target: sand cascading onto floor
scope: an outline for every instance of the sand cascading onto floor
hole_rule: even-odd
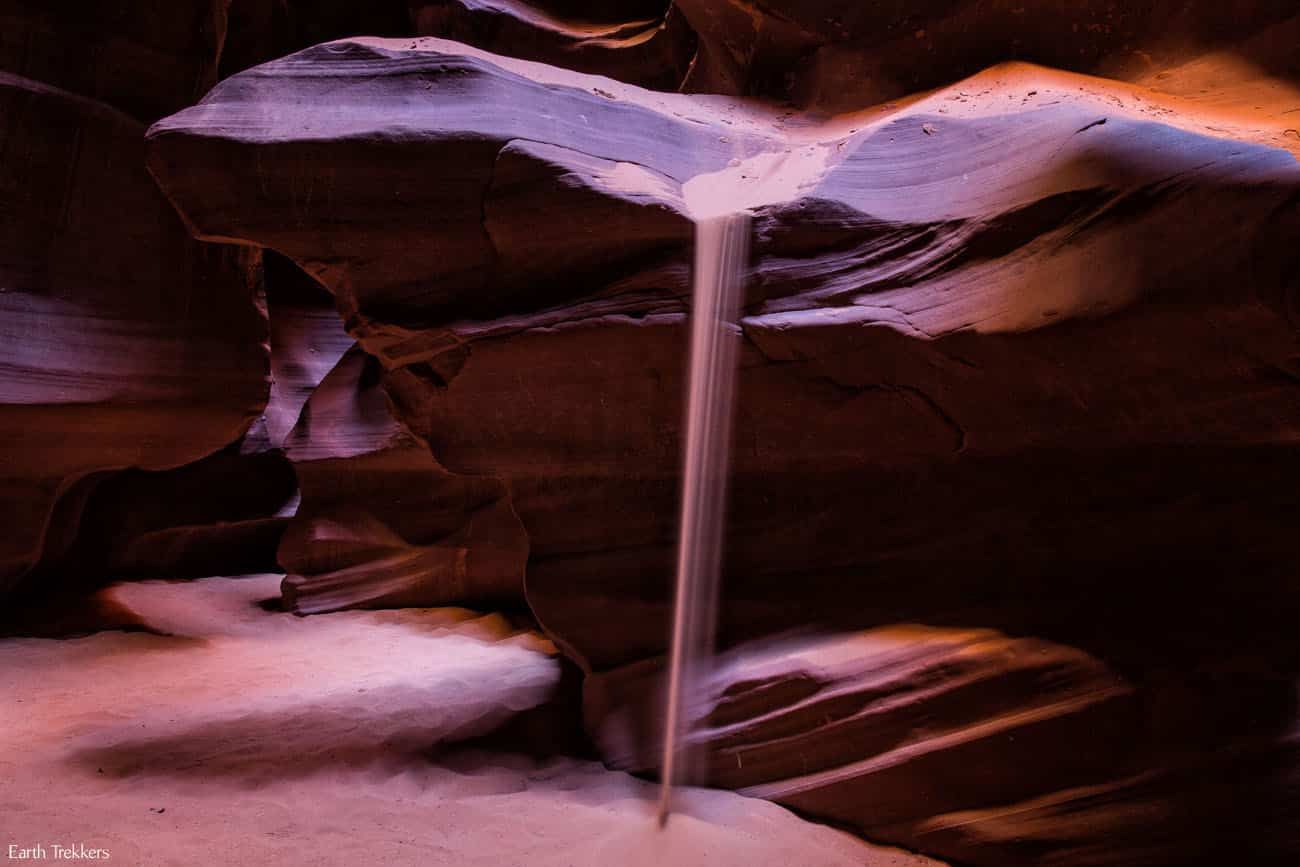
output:
[[[674,609],[665,707],[662,771],[658,819],[662,826],[671,812],[673,785],[694,780],[692,755],[684,743],[696,691],[707,676],[715,638],[723,532],[725,520],[739,332],[738,327],[749,249],[750,221],[748,213],[733,213],[696,220],[693,290],[683,452],[683,474]]]

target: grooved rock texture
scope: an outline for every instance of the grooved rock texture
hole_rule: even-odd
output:
[[[1255,0],[1219,5],[1163,0],[1123,3],[1112,0],[1053,0],[1031,3],[1008,0],[855,3],[838,0],[678,0],[676,5],[699,35],[699,55],[685,84],[687,90],[785,97],[823,107],[853,108],[871,101],[890,99],[948,83],[1001,61],[1020,60],[1125,80],[1164,73],[1195,55],[1231,46],[1247,61],[1294,75],[1298,71],[1294,46],[1271,30],[1297,13],[1294,4],[1281,0]]]
[[[53,559],[72,542],[86,498],[106,472],[132,467],[155,471],[176,467],[218,450],[239,437],[265,403],[267,384],[267,325],[256,249],[207,246],[193,241],[144,168],[144,126],[108,105],[26,78],[0,72],[0,113],[7,124],[0,169],[0,361],[4,374],[0,389],[0,518],[7,530],[0,542],[0,593],[10,591],[43,554]]]
[[[1257,0],[1217,5],[1168,0],[1121,3],[1110,0],[1024,3],[1017,0],[932,0],[922,3],[858,3],[839,0],[650,0],[633,4],[566,3],[547,0],[410,0],[411,23],[418,35],[446,37],[501,54],[545,62],[663,90],[752,96],[790,102],[824,112],[847,110],[941,86],[1002,61],[1022,61],[1142,83],[1158,91],[1219,100],[1240,110],[1260,110],[1261,92],[1300,76],[1300,17],[1289,0]],[[380,26],[370,35],[391,35]]]
[[[825,125],[721,100],[662,95],[429,39],[417,42],[346,41],[318,47],[222,83],[203,103],[153,127],[151,168],[202,236],[263,242],[292,256],[333,290],[359,345],[378,359],[399,417],[448,470],[503,479],[530,538],[529,602],[574,656],[596,670],[656,652],[665,636],[664,580],[673,547],[688,213],[723,195],[755,211],[754,272],[745,319],[729,564],[745,580],[729,591],[724,636],[765,632],[800,605],[802,618],[903,607],[878,580],[956,582],[1005,598],[994,614],[1009,625],[1071,619],[1072,606],[1021,606],[1019,589],[1051,570],[1061,595],[1085,606],[1098,578],[1162,597],[1153,561],[1206,574],[1251,562],[1245,595],[1269,612],[1288,595],[1277,583],[1293,561],[1287,524],[1255,520],[1254,508],[1290,503],[1296,475],[1295,325],[1285,314],[1295,295],[1283,237],[1296,231],[1297,164],[1289,152],[1162,123],[1160,106],[1023,66],[996,70],[898,113],[867,112]],[[990,554],[990,539],[1016,538],[1015,562]],[[1234,480],[1267,464],[1272,471],[1243,492]],[[611,597],[632,606],[637,617],[609,618]],[[1214,540],[1225,533],[1242,542],[1228,550]],[[799,574],[796,599],[779,590]],[[323,108],[325,94],[352,94]]]
[[[302,613],[356,605],[522,599],[588,677],[589,719],[610,760],[644,771],[651,765],[628,744],[665,643],[677,500],[691,218],[741,207],[753,215],[751,278],[739,328],[741,366],[720,642],[732,652],[693,736],[708,747],[714,779],[963,863],[1221,863],[1228,853],[1272,860],[1294,854],[1296,841],[1269,823],[1294,811],[1296,491],[1300,482],[1300,329],[1295,239],[1300,233],[1300,171],[1280,89],[1258,110],[1019,64],[1001,65],[904,104],[866,107],[878,90],[843,86],[853,109],[830,116],[722,98],[664,93],[435,39],[351,39],[318,46],[240,74],[150,130],[149,168],[199,238],[273,247],[326,286],[356,343],[312,395],[286,445],[303,487],[303,504],[281,547],[286,599]],[[701,54],[690,74],[732,74],[738,91],[765,92],[759,68],[822,22],[719,2],[705,11],[766,22],[729,71]],[[811,623],[834,631],[802,646],[748,644]],[[953,4],[933,13],[955,34],[976,4]],[[686,3],[680,7],[711,51],[707,27]]]
[[[356,607],[436,606],[454,604],[495,605],[519,601],[519,579],[528,555],[528,541],[500,480],[450,474],[433,459],[428,450],[390,416],[376,360],[352,347],[313,393],[285,446],[302,491],[302,502],[281,543],[278,560],[288,572],[282,587],[287,607],[302,614]]]
[[[791,638],[736,648],[718,659],[706,692],[693,703],[687,746],[704,752],[696,775],[700,782],[782,802],[803,812],[862,829],[871,836],[930,849],[915,824],[971,803],[991,803],[1125,776],[1146,745],[1137,742],[1140,700],[1125,680],[1079,650],[1030,639],[1010,639],[992,632],[895,626],[839,635]],[[660,666],[653,660],[587,678],[585,710],[607,762],[619,769],[650,773],[658,766]]]
[[[6,377],[0,388],[0,426],[6,446],[0,461],[0,510],[9,532],[0,547],[0,596],[21,586],[25,600],[113,576],[177,576],[269,570],[296,491],[292,473],[278,449],[310,391],[349,344],[330,303],[290,298],[277,306],[275,387],[268,398],[266,287],[274,297],[278,274],[263,278],[261,249],[196,243],[143,166],[144,125],[199,100],[224,74],[319,41],[353,33],[410,33],[406,0],[363,4],[192,0],[78,4],[17,0],[0,4],[0,88],[4,111],[0,166],[0,284]]]
[[[515,0],[411,0],[412,21],[416,34],[452,39],[490,51],[605,76],[659,90],[677,90],[687,78],[698,47],[694,33],[675,3],[660,3],[660,10],[646,10],[645,18],[606,22],[582,18],[560,17],[542,6]],[[635,10],[619,7],[620,13],[635,16]]]
[[[780,802],[801,812],[860,829],[867,836],[965,863],[994,865],[1212,863],[1241,858],[1251,863],[1282,863],[1297,841],[1285,818],[1293,807],[1297,753],[1294,733],[1257,725],[1263,718],[1280,723],[1294,708],[1279,707],[1266,688],[1244,686],[1231,666],[1172,677],[1142,686],[1078,649],[984,630],[940,629],[912,625],[824,635],[795,635],[737,647],[721,655],[694,706],[688,742],[701,753],[695,777],[701,782]],[[662,660],[648,660],[586,678],[584,711],[610,766],[645,773],[657,768]],[[1194,692],[1214,689],[1243,701],[1237,710],[1212,702],[1191,712]],[[1253,735],[1242,724],[1244,715],[1255,716]]]
[[[218,70],[219,78],[224,78],[253,66],[328,40],[360,35],[397,37],[412,34],[412,15],[405,0],[273,0],[224,0],[226,9],[226,29]]]
[[[313,392],[354,343],[343,327],[330,294],[288,260],[273,251],[265,251],[265,268],[271,331],[271,360],[272,382],[268,402],[260,425],[249,435],[253,449],[281,449]]]

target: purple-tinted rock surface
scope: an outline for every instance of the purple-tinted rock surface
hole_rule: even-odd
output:
[[[261,6],[238,1],[159,10],[156,33],[125,12],[85,40],[89,56],[122,58],[120,81],[0,36],[0,94],[13,121],[0,174],[13,209],[0,214],[5,393],[0,591],[102,568],[126,575],[264,566],[277,543],[286,606],[302,615],[353,607],[525,605],[585,675],[587,726],[609,764],[650,775],[676,530],[693,220],[732,209],[750,212],[754,229],[744,314],[733,334],[741,362],[718,668],[688,736],[704,749],[710,780],[906,846],[968,864],[1285,863],[1295,855],[1297,617],[1295,523],[1300,476],[1300,139],[1294,132],[1295,10],[1264,2],[1228,7],[932,3],[919,6],[709,0],[625,5],[511,0]],[[140,123],[190,103],[222,74],[361,28],[404,38],[331,41],[241,72],[150,129],[146,175]],[[44,41],[77,17],[20,3],[16,31]],[[151,91],[135,73],[155,51],[166,86]],[[215,25],[168,38],[194,15]],[[1109,78],[1007,62],[1017,57]]]

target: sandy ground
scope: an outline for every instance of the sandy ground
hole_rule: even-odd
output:
[[[43,863],[56,861],[53,844],[108,850],[112,863],[136,865],[292,864],[297,865],[724,865],[918,865],[932,863],[801,819],[776,805],[719,791],[689,790],[665,833],[653,826],[653,786],[596,764],[571,758],[543,759],[454,745],[548,699],[560,677],[552,645],[533,633],[515,632],[503,618],[456,609],[349,612],[300,618],[263,607],[278,595],[278,575],[116,585],[105,592],[161,634],[107,631],[76,639],[3,639],[0,649],[0,863],[31,863],[7,855],[44,846]]]

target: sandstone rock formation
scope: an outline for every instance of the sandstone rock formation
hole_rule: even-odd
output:
[[[288,571],[283,588],[285,601],[294,612],[309,613],[355,607],[389,607],[470,604],[489,607],[518,599],[518,582],[528,555],[528,541],[500,480],[450,474],[390,415],[376,360],[353,347],[314,391],[286,445],[302,490],[302,503],[281,544],[278,561]]]
[[[217,78],[224,78],[248,68],[319,43],[350,35],[405,36],[413,32],[408,0],[369,0],[362,2],[342,0],[225,0],[225,29]]]
[[[755,272],[745,323],[730,565],[741,576],[725,627],[736,638],[777,625],[791,602],[773,589],[808,570],[806,550],[818,550],[817,576],[801,579],[805,619],[843,608],[846,573],[961,579],[1014,597],[1017,585],[1068,562],[1062,583],[1093,578],[1103,562],[1112,581],[1148,574],[1155,558],[1207,567],[1227,555],[1204,530],[1240,535],[1259,567],[1289,562],[1289,530],[1251,520],[1230,481],[1266,460],[1275,471],[1250,491],[1251,503],[1286,502],[1293,478],[1295,327],[1285,316],[1289,251],[1273,240],[1295,231],[1297,167],[1290,153],[1152,121],[1168,113],[1137,91],[1126,102],[1104,86],[1023,68],[997,69],[897,113],[866,112],[828,127],[731,103],[655,94],[439,42],[348,41],[309,50],[223,83],[201,104],[154,127],[151,167],[203,238],[239,238],[285,251],[333,290],[361,347],[379,359],[399,416],[449,470],[503,478],[532,542],[528,597],[541,619],[592,669],[630,661],[662,645],[663,583],[673,532],[688,201],[723,183],[756,211]],[[615,622],[598,602],[614,594],[637,600],[644,616]],[[1018,563],[987,556],[989,533],[1020,538]],[[319,95],[342,87],[359,97],[321,116]],[[905,489],[909,507],[866,493]],[[873,580],[861,604],[883,605]],[[1103,280],[1088,263],[1108,262]]]
[[[103,473],[129,467],[156,470],[172,468],[212,453],[238,438],[261,409],[266,393],[266,323],[255,249],[206,246],[194,241],[144,169],[144,126],[110,106],[30,79],[0,72],[0,99],[8,128],[0,176],[5,204],[0,220],[1,355],[4,369],[0,508],[7,531],[0,545],[0,592],[9,591],[37,560],[71,544],[84,502]]]
[[[888,841],[962,863],[984,865],[1285,862],[1296,844],[1285,817],[1293,814],[1296,741],[1285,732],[1295,707],[1277,705],[1282,692],[1265,688],[1247,668],[1185,671],[1141,685],[1074,648],[984,631],[894,626],[853,633],[793,636],[733,649],[721,657],[696,712],[690,741],[704,753],[699,781],[778,801],[804,813],[858,829],[870,839]],[[592,676],[586,682],[586,714],[611,766],[650,773],[657,765],[659,666],[653,659]],[[1240,701],[1245,714],[1223,706],[1223,701]]]
[[[20,0],[0,7],[0,80],[5,146],[0,178],[6,204],[0,214],[0,264],[6,380],[0,387],[0,426],[7,446],[0,458],[0,512],[9,531],[0,549],[0,597],[21,588],[25,598],[112,576],[208,574],[270,569],[296,486],[287,462],[273,453],[294,423],[307,394],[349,344],[329,303],[289,296],[278,312],[270,341],[277,349],[268,409],[266,289],[275,305],[286,268],[263,275],[260,250],[196,243],[143,166],[144,125],[199,99],[225,73],[299,47],[352,32],[410,32],[404,1],[359,12],[350,4],[316,5],[310,16],[297,4],[252,4],[213,0],[62,5]],[[345,337],[337,352],[314,344],[323,331]]]
[[[949,0],[921,3],[846,3],[839,0],[651,0],[613,5],[553,0],[409,0],[416,34],[449,38],[494,52],[603,75],[661,90],[755,96],[826,110],[848,110],[942,86],[1003,61],[1016,60],[1143,83],[1158,90],[1175,89],[1191,58],[1212,58],[1213,80],[1196,84],[1190,94],[1229,94],[1229,77],[1256,84],[1269,76],[1295,76],[1300,70],[1294,48],[1300,29],[1293,4],[1280,0],[1259,0],[1223,5],[1156,0],[1135,5],[1106,0],[1026,3]],[[380,25],[368,31],[371,35],[394,35]]]
[[[443,37],[498,53],[604,76],[658,90],[677,91],[687,79],[697,52],[696,35],[675,3],[646,4],[639,17],[638,10],[621,3],[616,7],[578,9],[546,8],[566,4],[537,4],[513,0],[411,0],[412,21],[417,35]],[[633,17],[623,20],[601,21],[612,13]]]
[[[984,860],[961,846],[945,847],[931,839],[935,817],[971,804],[999,803],[1125,777],[1147,754],[1138,737],[1140,698],[1124,679],[1077,650],[1030,639],[1010,639],[992,632],[889,626],[858,633],[787,638],[734,649],[718,660],[708,693],[696,706],[689,746],[705,749],[699,782],[774,800],[804,812],[860,829],[869,836],[981,864]],[[651,773],[657,766],[658,673],[653,663],[641,663],[587,678],[587,713],[607,762],[618,768]],[[1001,850],[990,863],[1009,863]]]
[[[837,2],[505,0],[141,4],[84,18],[25,0],[0,13],[0,103],[7,131],[0,171],[0,359],[7,371],[0,422],[1,593],[101,568],[128,575],[266,568],[276,548],[286,606],[302,615],[353,607],[525,604],[585,676],[587,725],[610,765],[653,774],[654,708],[670,604],[693,218],[731,208],[749,210],[755,228],[744,316],[735,334],[741,361],[719,668],[691,735],[707,756],[707,779],[923,852],[971,864],[1272,863],[1294,857],[1296,616],[1294,518],[1300,481],[1300,180],[1294,9],[1267,0],[1213,9],[1172,2],[846,4]]]
[[[444,565],[447,545],[492,567],[478,579],[497,601],[522,594],[555,641],[587,671],[590,725],[615,764],[650,771],[642,740],[615,736],[655,693],[646,680],[664,646],[674,532],[691,218],[719,207],[746,207],[754,217],[752,277],[739,334],[742,362],[721,639],[736,659],[696,737],[711,748],[713,779],[910,846],[968,863],[1131,863],[1134,858],[1218,857],[1288,791],[1250,770],[1269,760],[1294,767],[1286,732],[1296,662],[1292,505],[1300,477],[1295,238],[1300,231],[1300,167],[1279,106],[1242,113],[1147,89],[1022,65],[1002,65],[922,98],[828,118],[726,99],[655,92],[434,39],[323,44],[225,81],[202,102],[151,129],[150,168],[201,238],[267,245],[289,256],[331,290],[357,347],[307,405],[305,443],[318,401],[348,407],[332,443],[375,429],[379,383],[401,430],[375,450],[383,472],[445,474],[486,486],[492,509],[519,515],[528,548],[527,575],[507,521],[485,533],[457,531],[454,503],[423,541],[390,527],[403,510],[352,490],[342,467],[313,495],[313,460],[298,458],[305,500],[323,508],[285,537],[286,595],[304,611],[382,601],[395,588],[439,601],[468,593]],[[783,646],[756,658],[746,641],[809,623],[838,630],[812,653],[842,660],[827,673]],[[965,632],[858,632],[908,622],[997,629],[1021,639]],[[1201,775],[1255,780],[1252,798],[1218,784],[1186,785]],[[1138,808],[1151,814],[1145,841],[1131,823]],[[1223,819],[1220,833],[1198,827],[1207,809]]]
[[[267,404],[262,417],[250,432],[245,449],[282,449],[310,396],[354,343],[343,327],[335,308],[333,296],[281,255],[266,250],[264,262],[271,327],[271,363],[272,381]]]
[[[857,3],[828,0],[680,0],[676,3],[699,36],[699,53],[685,88],[695,91],[745,93],[850,109],[868,102],[895,98],[949,83],[996,63],[1015,59],[1128,80],[1159,74],[1195,55],[1230,46],[1245,60],[1296,71],[1294,45],[1275,29],[1296,14],[1293,4],[1271,0],[1254,0],[1226,5],[1157,0],[1135,4],[1103,0],[1024,3],[1017,0]]]

